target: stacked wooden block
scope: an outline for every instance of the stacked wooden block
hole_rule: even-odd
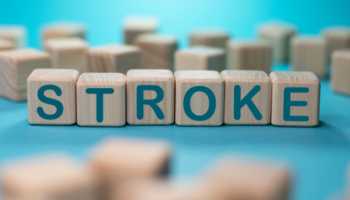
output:
[[[12,50],[13,47],[14,48],[22,48],[25,46],[26,42],[26,31],[24,27],[20,26],[10,25],[12,26],[0,26],[0,40],[4,40],[9,42]],[[0,49],[1,51],[1,46]]]
[[[324,30],[322,34],[326,41],[328,50],[327,52],[327,56],[328,64],[331,60],[331,58],[334,52],[338,50],[341,50],[350,48],[350,28],[348,27],[332,27]]]
[[[130,17],[126,18],[123,25],[124,43],[130,45],[135,44],[136,41],[138,37],[144,34],[150,34],[155,33],[158,29],[159,24],[157,19],[152,17],[141,17],[133,16],[135,17]]]
[[[44,47],[46,42],[46,41],[51,39],[64,38],[75,38],[86,39],[86,30],[84,26],[80,24],[76,23],[56,23],[49,25],[45,26],[42,30],[42,43]]]
[[[348,49],[346,50],[339,50],[334,52],[332,57],[331,74],[331,83],[333,90],[339,93],[350,95],[350,80],[349,76],[350,70],[350,50]]]
[[[201,46],[217,48],[226,49],[227,43],[229,39],[229,34],[226,32],[222,30],[217,30],[211,29],[213,30],[198,30],[191,32],[189,38],[189,42],[190,46]]]

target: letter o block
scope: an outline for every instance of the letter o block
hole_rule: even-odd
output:
[[[77,85],[77,121],[78,125],[85,126],[120,126],[124,125],[126,121],[125,117],[126,113],[126,106],[125,101],[126,97],[125,93],[126,85],[126,80],[125,75],[118,73],[83,73],[79,78]]]
[[[220,75],[217,71],[202,70],[180,70],[175,73],[176,85],[176,125],[192,125],[217,126],[223,124],[223,81]]]
[[[318,77],[314,73],[310,72],[272,72],[270,76],[272,83],[272,117],[271,121],[273,125],[286,126],[314,126],[318,125],[319,121],[319,95],[320,83]]]
[[[127,74],[127,122],[134,125],[149,124],[172,124],[174,121],[174,78],[173,74],[170,70],[154,69],[148,70],[136,69],[134,70],[129,70]]]
[[[77,70],[63,69],[35,69],[30,75],[27,80],[28,90],[28,120],[30,124],[74,124],[76,121],[76,83],[78,79],[79,73]]]

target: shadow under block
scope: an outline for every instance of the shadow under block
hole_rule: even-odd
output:
[[[90,49],[88,59],[88,72],[117,72],[126,74],[129,69],[138,68],[141,66],[141,51],[138,47],[126,45],[105,45],[107,46],[95,47]]]
[[[176,38],[171,36],[164,35],[148,34],[139,36],[136,41],[136,45],[141,49],[142,53],[142,64],[141,64],[143,68],[153,68],[168,69],[172,69],[174,65],[174,56],[178,46]]]
[[[50,39],[46,41],[45,46],[46,51],[50,54],[52,66],[54,68],[58,68],[75,69],[82,73],[87,72],[88,58],[88,44],[84,40],[77,38],[63,38],[65,39],[59,38],[61,39]]]
[[[175,106],[176,113],[175,120],[177,125],[198,126],[220,126],[223,122],[223,116],[224,88],[223,81],[220,75],[217,71],[199,70],[181,70],[176,72],[175,71],[176,87],[176,108]]]
[[[269,124],[271,115],[271,84],[269,76],[265,72],[261,71],[237,70],[224,70],[221,74],[225,84],[225,109],[224,120],[225,124]]]
[[[335,52],[332,57],[331,74],[331,81],[332,89],[337,92],[345,94],[350,95],[350,51],[349,49],[347,50],[341,50],[335,51]]]
[[[175,85],[173,73],[169,70],[156,69],[142,70],[129,70],[127,74],[127,120],[129,124],[172,124],[174,121],[174,89]]]
[[[27,96],[26,92],[27,90],[27,86],[26,82],[27,78],[34,69],[39,68],[48,68],[51,66],[50,62],[49,55],[46,53],[31,49],[21,49],[19,50],[15,50],[0,52],[0,95],[9,99],[18,101],[25,100]]]
[[[37,157],[30,160],[26,160],[16,161],[12,164],[5,167],[2,170],[1,184],[3,188],[2,193],[3,200],[26,200],[30,199],[35,200],[47,200],[51,199],[60,200],[75,200],[79,199],[90,200],[97,200],[96,189],[96,184],[92,172],[86,168],[81,166],[65,156],[50,155],[48,156]]]
[[[272,62],[272,47],[269,43],[262,41],[230,41],[228,47],[228,68],[232,69],[255,70],[261,70],[267,73],[271,72]]]
[[[265,41],[271,44],[273,48],[273,59],[274,63],[279,64],[286,64],[289,62],[290,50],[290,43],[291,39],[295,36],[297,32],[295,27],[291,25],[284,23],[275,22],[271,23],[268,23],[261,26],[258,30],[258,34],[260,39]]]
[[[190,46],[203,46],[208,47],[219,48],[225,50],[226,48],[227,43],[229,39],[229,34],[224,31],[216,30],[197,30],[199,31],[194,31],[191,33],[190,34],[189,42]]]
[[[67,125],[76,123],[76,83],[79,76],[79,72],[75,70],[65,69],[38,69],[33,71],[27,79],[28,91],[28,120],[30,124],[44,124]]]
[[[191,48],[180,50],[177,51],[175,55],[175,69],[178,70],[215,70],[220,71],[225,69],[226,67],[226,58],[224,50],[216,48],[204,47],[191,47]]]
[[[0,26],[0,39],[6,40],[10,42],[16,48],[21,48],[25,46],[26,42],[26,30],[24,27],[20,26]]]
[[[327,52],[326,42],[323,38],[315,37],[310,37],[297,37],[293,38],[291,45],[292,45],[291,55],[291,59],[292,69],[296,71],[311,71],[315,73],[318,77],[323,78],[326,74],[327,56],[326,58]]]
[[[326,41],[327,47],[327,59],[329,63],[331,60],[332,54],[337,50],[347,49],[350,48],[350,27],[332,27],[325,30],[324,30],[322,34]]]
[[[14,44],[13,43],[9,41],[4,39],[0,39],[0,52],[2,51],[6,51],[15,49],[16,48]]]
[[[44,45],[46,41],[50,39],[65,38],[75,38],[86,39],[86,30],[84,26],[80,24],[70,23],[55,23],[57,24],[52,24],[44,27],[41,32],[42,38],[42,44]]]
[[[79,78],[77,85],[77,124],[81,126],[122,126],[126,124],[126,79],[125,75],[118,73],[84,73]]]
[[[159,25],[157,19],[152,17],[129,17],[125,19],[123,26],[124,43],[127,44],[134,45],[137,39],[140,35],[145,34],[155,33],[157,30]]]
[[[272,84],[272,107],[271,122],[273,125],[284,126],[316,126],[319,122],[320,82],[317,76],[311,72],[271,72],[270,77]]]

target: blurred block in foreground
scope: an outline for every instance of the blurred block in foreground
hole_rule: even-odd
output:
[[[26,44],[26,30],[24,27],[20,26],[16,26],[12,25],[13,26],[0,26],[0,39],[6,40],[10,42],[16,48],[21,48],[25,46]]]
[[[159,25],[157,19],[153,17],[138,17],[134,16],[136,17],[130,17],[126,18],[123,25],[124,43],[127,44],[135,44],[136,41],[138,37],[139,36],[143,34],[155,33],[157,30]]]
[[[224,50],[226,49],[226,46],[229,39],[229,35],[227,32],[220,30],[216,30],[212,29],[214,30],[196,30],[190,33],[190,35],[189,42],[190,46],[203,46],[216,48],[220,48]]]
[[[346,50],[339,50],[334,52],[332,58],[331,75],[331,84],[334,91],[345,94],[350,95],[350,49]]]
[[[55,23],[45,26],[42,30],[42,44],[45,45],[45,42],[50,39],[59,38],[77,38],[86,39],[86,30],[84,26],[84,25],[76,23]]]

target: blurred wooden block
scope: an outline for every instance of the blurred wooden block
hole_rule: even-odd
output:
[[[79,199],[90,200],[97,200],[96,182],[91,171],[86,168],[80,166],[70,159],[64,156],[57,156],[52,155],[44,157],[39,157],[29,160],[24,160],[15,162],[3,168],[2,171],[1,184],[3,189],[2,194],[3,200],[26,200],[30,199],[34,200],[46,200],[50,199],[61,200],[75,200]]]
[[[259,27],[258,34],[260,39],[266,41],[272,45],[273,49],[273,59],[274,63],[279,64],[286,64],[289,62],[290,50],[290,45],[291,39],[295,36],[297,32],[295,27],[292,25],[286,23],[278,22],[270,22]]]
[[[84,73],[79,78],[77,85],[77,123],[81,126],[120,126],[125,125],[126,121],[126,79],[125,75],[118,73]]]
[[[54,23],[56,24],[51,24],[46,26],[43,28],[41,33],[42,37],[42,44],[45,45],[45,42],[50,39],[65,38],[79,38],[85,40],[86,38],[86,30],[84,26],[85,25],[74,23]]]
[[[227,32],[220,30],[196,30],[198,31],[193,31],[190,35],[189,42],[190,46],[203,46],[208,47],[219,48],[225,50],[229,39],[229,35]]]
[[[141,49],[142,53],[142,64],[141,64],[143,68],[150,68],[171,69],[174,67],[174,56],[178,46],[176,38],[171,36],[151,34],[144,34],[137,38],[136,45]]]
[[[314,73],[310,72],[272,72],[270,76],[272,83],[272,117],[271,121],[273,125],[286,126],[314,126],[318,125],[319,121],[320,85],[319,79]]]
[[[0,39],[9,41],[15,48],[23,48],[26,44],[26,29],[24,28],[25,27],[12,25],[13,26],[0,26]]]
[[[104,46],[89,49],[88,70],[90,72],[118,72],[126,74],[129,69],[138,68],[141,66],[141,52],[139,48],[134,46],[122,45],[108,45]]]
[[[298,71],[311,71],[321,78],[325,76],[327,72],[326,70],[327,60],[327,49],[325,40],[323,38],[315,37],[303,36],[305,37],[297,37],[293,38],[292,43],[291,62],[293,70]]]
[[[197,70],[192,71],[190,70],[180,70],[175,73],[176,85],[176,121],[175,119],[177,125],[187,125],[196,126],[200,125],[207,126],[217,126],[223,124],[223,112],[224,92],[223,81],[220,75],[217,71]]]
[[[230,41],[228,47],[228,67],[232,69],[255,70],[261,70],[267,73],[271,72],[272,62],[272,46],[266,42],[260,41]]]
[[[178,70],[215,70],[220,71],[225,69],[226,67],[225,53],[224,50],[216,48],[204,47],[194,47],[190,48],[181,50],[178,50],[175,55],[175,69]]]
[[[237,70],[226,70],[221,73],[223,79],[225,83],[225,113],[224,120],[225,124],[269,124],[271,115],[271,85],[269,76],[265,72],[261,71]]]
[[[51,58],[52,66],[54,68],[62,68],[75,69],[82,73],[86,72],[88,67],[88,44],[84,40],[77,38],[63,38],[65,39],[59,38],[61,39],[50,39],[46,41],[45,45],[46,51],[50,54]]]
[[[130,17],[126,18],[123,25],[124,43],[127,44],[135,44],[136,40],[140,35],[144,34],[155,33],[157,30],[159,25],[157,19],[152,17]]]
[[[15,49],[16,48],[14,44],[11,42],[7,40],[1,39],[0,40],[0,52],[2,51],[6,51]]]
[[[79,72],[75,70],[65,69],[37,69],[32,72],[28,78],[27,82],[28,86],[28,120],[30,124],[72,124],[76,123],[76,83],[79,76]]]
[[[350,27],[330,27],[332,28],[328,28],[323,31],[322,34],[326,41],[327,47],[327,58],[329,64],[331,61],[332,54],[337,50],[340,50],[350,48]]]
[[[331,81],[332,89],[337,92],[345,94],[350,95],[350,76],[349,78],[350,70],[350,50],[348,49],[346,50],[338,50],[334,52],[332,57],[331,76]]]
[[[27,86],[26,82],[27,78],[32,71],[37,68],[46,68],[50,67],[50,62],[49,55],[43,52],[31,49],[23,49],[19,50],[4,51],[0,53],[0,96],[5,97],[9,99],[18,101],[22,100],[26,100],[26,96]]]
[[[127,120],[129,124],[172,124],[174,121],[174,85],[175,85],[173,73],[169,70],[153,69],[149,69],[147,70],[132,70],[128,71],[127,76],[127,97],[128,101],[127,105],[128,107]]]

